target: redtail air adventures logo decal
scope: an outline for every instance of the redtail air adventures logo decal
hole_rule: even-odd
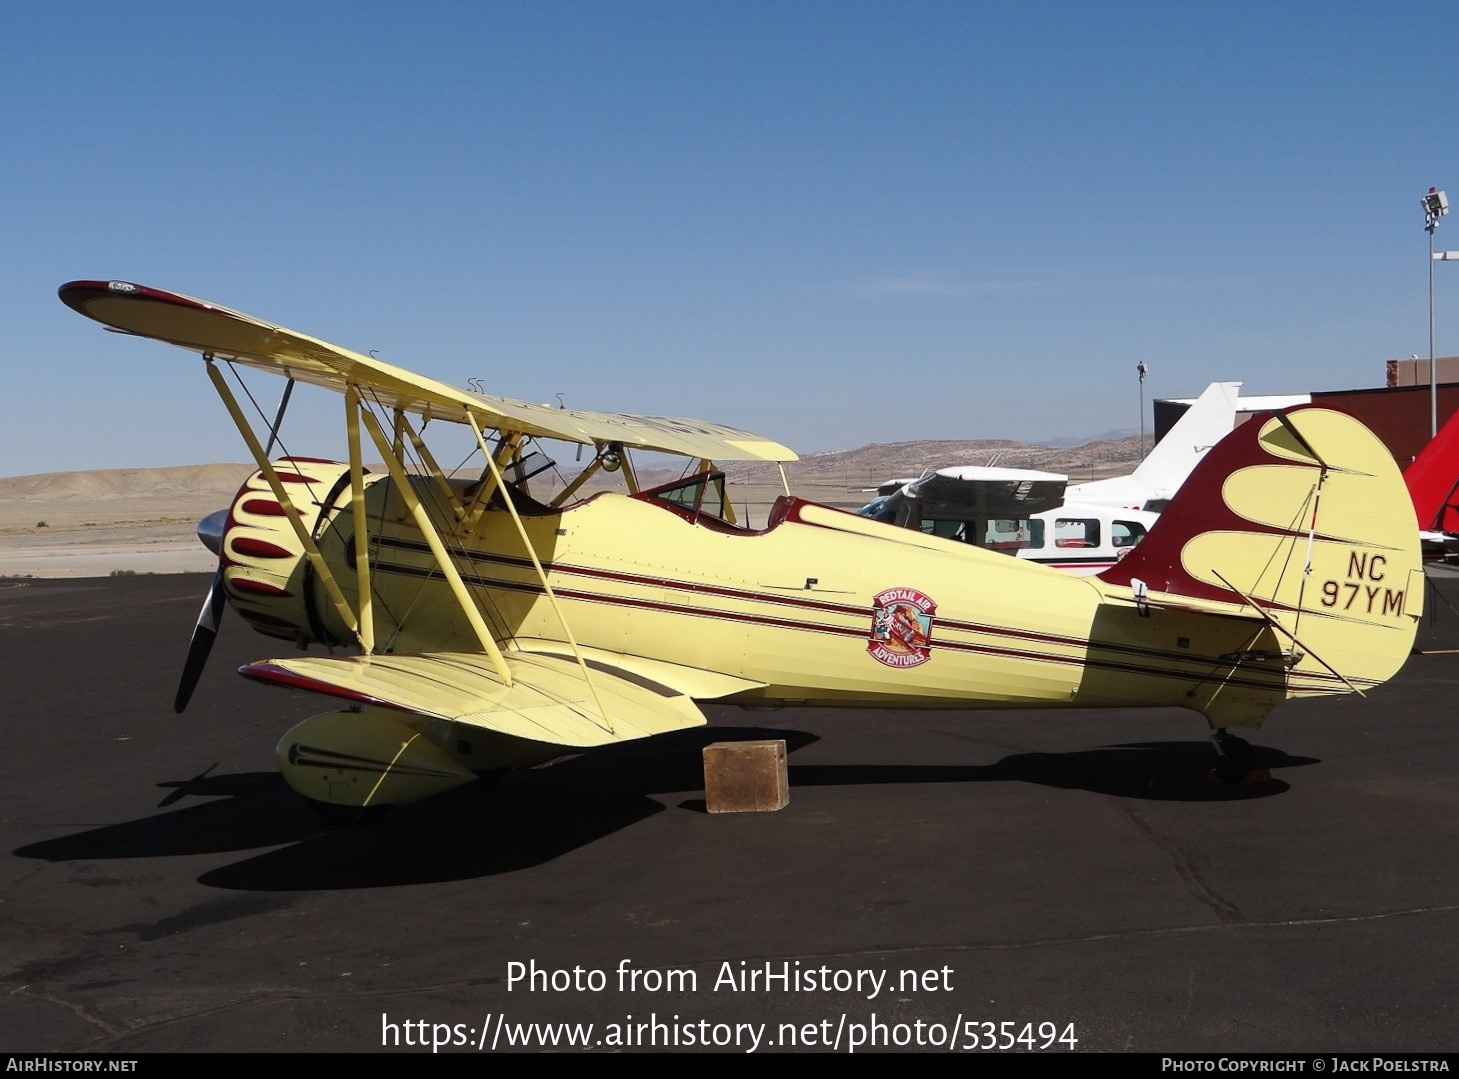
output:
[[[890,588],[874,596],[872,608],[873,618],[867,652],[878,661],[893,668],[911,668],[927,662],[930,657],[931,632],[936,603],[922,592],[909,588]]]

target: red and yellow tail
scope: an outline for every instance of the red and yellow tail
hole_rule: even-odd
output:
[[[1228,654],[1231,682],[1244,665],[1280,663],[1286,670],[1286,697],[1364,690],[1393,677],[1410,653],[1424,600],[1424,583],[1415,511],[1395,462],[1381,442],[1355,418],[1329,409],[1308,406],[1254,419],[1234,431],[1206,454],[1146,538],[1122,561],[1100,576],[1111,603],[1137,603],[1158,622],[1161,607],[1261,622],[1260,645]],[[1259,722],[1265,708],[1242,709],[1236,696],[1211,693],[1209,700],[1193,701],[1216,725]]]

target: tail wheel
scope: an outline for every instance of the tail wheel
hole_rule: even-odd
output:
[[[1227,734],[1223,728],[1215,731],[1215,739],[1218,756],[1215,772],[1218,779],[1223,783],[1234,785],[1240,785],[1255,767],[1255,753],[1249,742],[1237,736]]]

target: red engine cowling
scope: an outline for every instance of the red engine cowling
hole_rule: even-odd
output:
[[[232,606],[259,632],[286,640],[340,644],[352,639],[329,601],[284,510],[263,472],[255,472],[238,490],[229,511],[220,554],[225,592]],[[285,458],[275,463],[275,472],[308,531],[333,565],[342,566],[344,560],[330,557],[340,542],[324,543],[332,521],[350,500],[349,465],[310,458]]]

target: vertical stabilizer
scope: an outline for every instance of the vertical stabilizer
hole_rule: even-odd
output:
[[[1069,500],[1136,509],[1157,509],[1172,497],[1205,454],[1234,428],[1240,382],[1212,382],[1202,393],[1131,475],[1095,481],[1069,487],[1066,496]]]
[[[1404,472],[1404,481],[1411,497],[1420,528],[1432,531],[1459,532],[1459,458],[1459,412],[1455,412]]]
[[[1098,580],[1117,589],[1109,598],[1145,602],[1157,626],[1162,606],[1255,622],[1267,639],[1220,657],[1230,668],[1218,679],[1233,684],[1257,666],[1278,661],[1285,670],[1285,697],[1362,691],[1392,677],[1410,654],[1424,598],[1424,580],[1414,511],[1394,460],[1381,442],[1354,417],[1323,407],[1305,406],[1253,419],[1232,432],[1202,460],[1144,540]],[[1195,704],[1214,720],[1227,703],[1214,693],[1211,702]]]

